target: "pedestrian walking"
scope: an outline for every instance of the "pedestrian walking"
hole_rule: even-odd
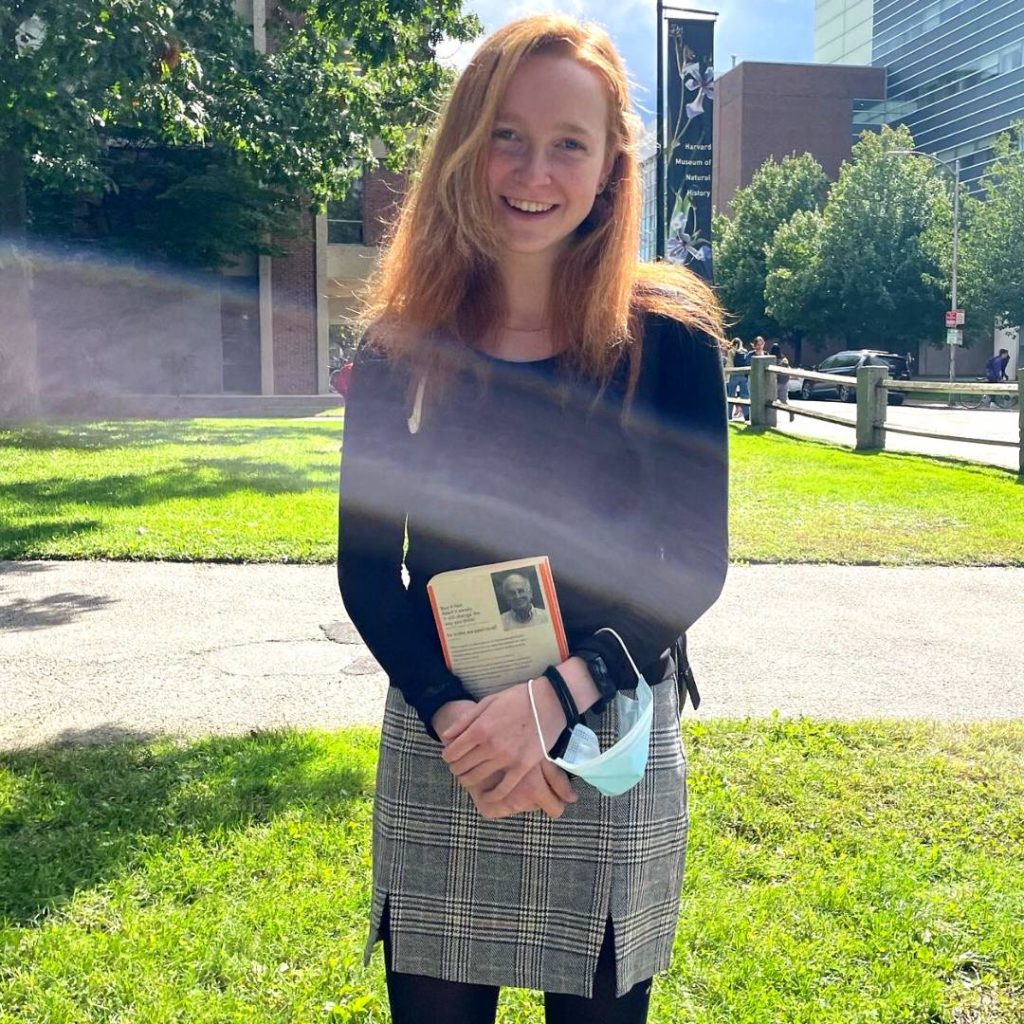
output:
[[[668,967],[676,929],[687,833],[686,766],[679,731],[680,636],[717,599],[726,571],[727,432],[720,357],[721,311],[709,287],[681,267],[638,263],[640,124],[631,111],[626,69],[604,30],[553,14],[513,21],[486,40],[462,73],[437,124],[373,281],[347,403],[339,528],[339,581],[350,618],[389,677],[374,806],[373,890],[367,953],[382,939],[392,1021],[493,1022],[501,985],[543,990],[547,1022],[645,1022],[653,976]],[[570,655],[544,672],[477,701],[446,665],[425,584],[438,572],[548,554]],[[603,752],[595,763],[580,715]]]

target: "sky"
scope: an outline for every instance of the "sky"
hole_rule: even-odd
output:
[[[535,13],[558,12],[601,23],[609,32],[624,57],[634,83],[634,101],[645,122],[653,122],[655,106],[655,22],[656,0],[463,0],[463,9],[478,14],[488,33],[515,18]],[[732,66],[734,54],[737,60],[800,62],[813,61],[814,0],[691,0],[687,2],[676,0],[674,6],[710,9],[718,12],[715,44],[717,72],[722,73]],[[452,44],[440,50],[441,58],[463,67],[475,48],[474,44]]]

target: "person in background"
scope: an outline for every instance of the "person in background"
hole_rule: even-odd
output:
[[[985,377],[987,382],[995,383],[1007,381],[1008,377],[1006,372],[1010,359],[1009,351],[1005,348],[1001,348],[998,353],[988,360],[985,367]]]
[[[777,400],[788,406],[789,402],[789,388],[790,378],[788,374],[779,373],[775,375],[777,386]],[[787,357],[783,352],[778,342],[772,344],[768,353],[774,358],[777,365],[788,368],[790,364]],[[796,418],[792,409],[788,409],[790,423]]]
[[[729,393],[731,397],[749,398],[749,379],[747,374],[731,374],[729,378]],[[749,367],[750,352],[745,348],[743,341],[740,337],[734,337],[731,345],[732,357],[732,365],[736,368]],[[730,407],[730,418],[736,420],[743,419],[749,421],[749,407],[733,403]]]

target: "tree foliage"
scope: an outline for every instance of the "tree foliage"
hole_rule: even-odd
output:
[[[305,193],[319,202],[338,194],[372,156],[371,143],[378,137],[390,149],[392,166],[399,166],[410,150],[409,126],[423,123],[448,75],[432,56],[441,38],[471,39],[480,26],[474,17],[461,14],[458,0],[285,0],[268,8],[276,13],[267,23],[268,53],[255,52],[251,29],[237,17],[229,0],[16,0],[0,9],[0,149],[23,158],[26,173],[56,188],[109,185],[102,158],[109,144],[221,146],[239,156],[264,184]]]
[[[827,332],[828,326],[824,307],[819,300],[818,279],[822,238],[822,213],[817,210],[801,210],[778,228],[766,250],[766,279],[764,293],[765,312],[776,321],[785,333],[798,338]]]
[[[779,334],[779,325],[765,309],[766,251],[777,229],[799,211],[820,210],[826,194],[827,179],[821,166],[809,153],[798,156],[787,156],[780,163],[770,159],[755,173],[749,185],[738,190],[732,200],[733,216],[730,220],[720,215],[715,225],[716,249],[716,276],[722,301],[728,310],[738,318],[744,333],[772,335]]]
[[[995,145],[997,159],[981,179],[982,199],[967,200],[964,211],[966,224],[960,262],[962,273],[964,304],[968,310],[966,338],[979,337],[990,340],[993,325],[1012,327],[1024,325],[1024,150],[1020,147],[1024,134],[1024,122],[1017,122],[1011,132],[999,137]]]
[[[853,149],[853,159],[844,165],[823,214],[817,290],[818,299],[828,311],[830,332],[845,339],[850,346],[879,346],[899,349],[941,335],[944,309],[948,308],[952,206],[947,183],[934,165],[926,159],[894,153],[913,148],[914,141],[907,127],[883,128],[880,133],[865,132]]]
[[[461,13],[461,0],[280,0],[267,4],[266,53],[255,50],[252,30],[236,14],[231,0],[6,0],[0,7],[0,238],[8,235],[7,249],[0,248],[0,397],[34,391],[35,335],[30,309],[31,265],[17,248],[26,231],[30,186],[42,221],[68,218],[73,195],[92,205],[89,215],[128,227],[121,235],[137,244],[160,237],[162,255],[214,267],[270,230],[279,230],[300,200],[317,206],[341,194],[373,159],[374,140],[384,142],[390,168],[400,168],[417,142],[412,128],[426,121],[450,75],[433,57],[441,39],[470,40],[480,29],[477,18]]]

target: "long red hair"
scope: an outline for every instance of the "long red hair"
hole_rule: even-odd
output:
[[[497,267],[500,249],[485,175],[493,124],[508,83],[524,59],[541,53],[569,56],[597,73],[608,91],[607,147],[616,156],[605,188],[557,264],[551,290],[553,307],[548,311],[555,348],[565,350],[573,370],[605,384],[626,352],[629,357],[629,395],[639,372],[643,316],[655,311],[719,340],[723,335],[722,311],[711,289],[690,271],[665,263],[648,264],[638,261],[642,193],[637,149],[642,125],[630,109],[629,83],[622,60],[604,29],[559,15],[541,15],[513,21],[489,36],[460,75],[426,145],[402,207],[366,289],[363,313],[370,341],[393,358],[410,358],[435,381],[445,376],[438,347],[421,344],[423,338],[440,335],[474,348],[505,316],[505,299]]]

